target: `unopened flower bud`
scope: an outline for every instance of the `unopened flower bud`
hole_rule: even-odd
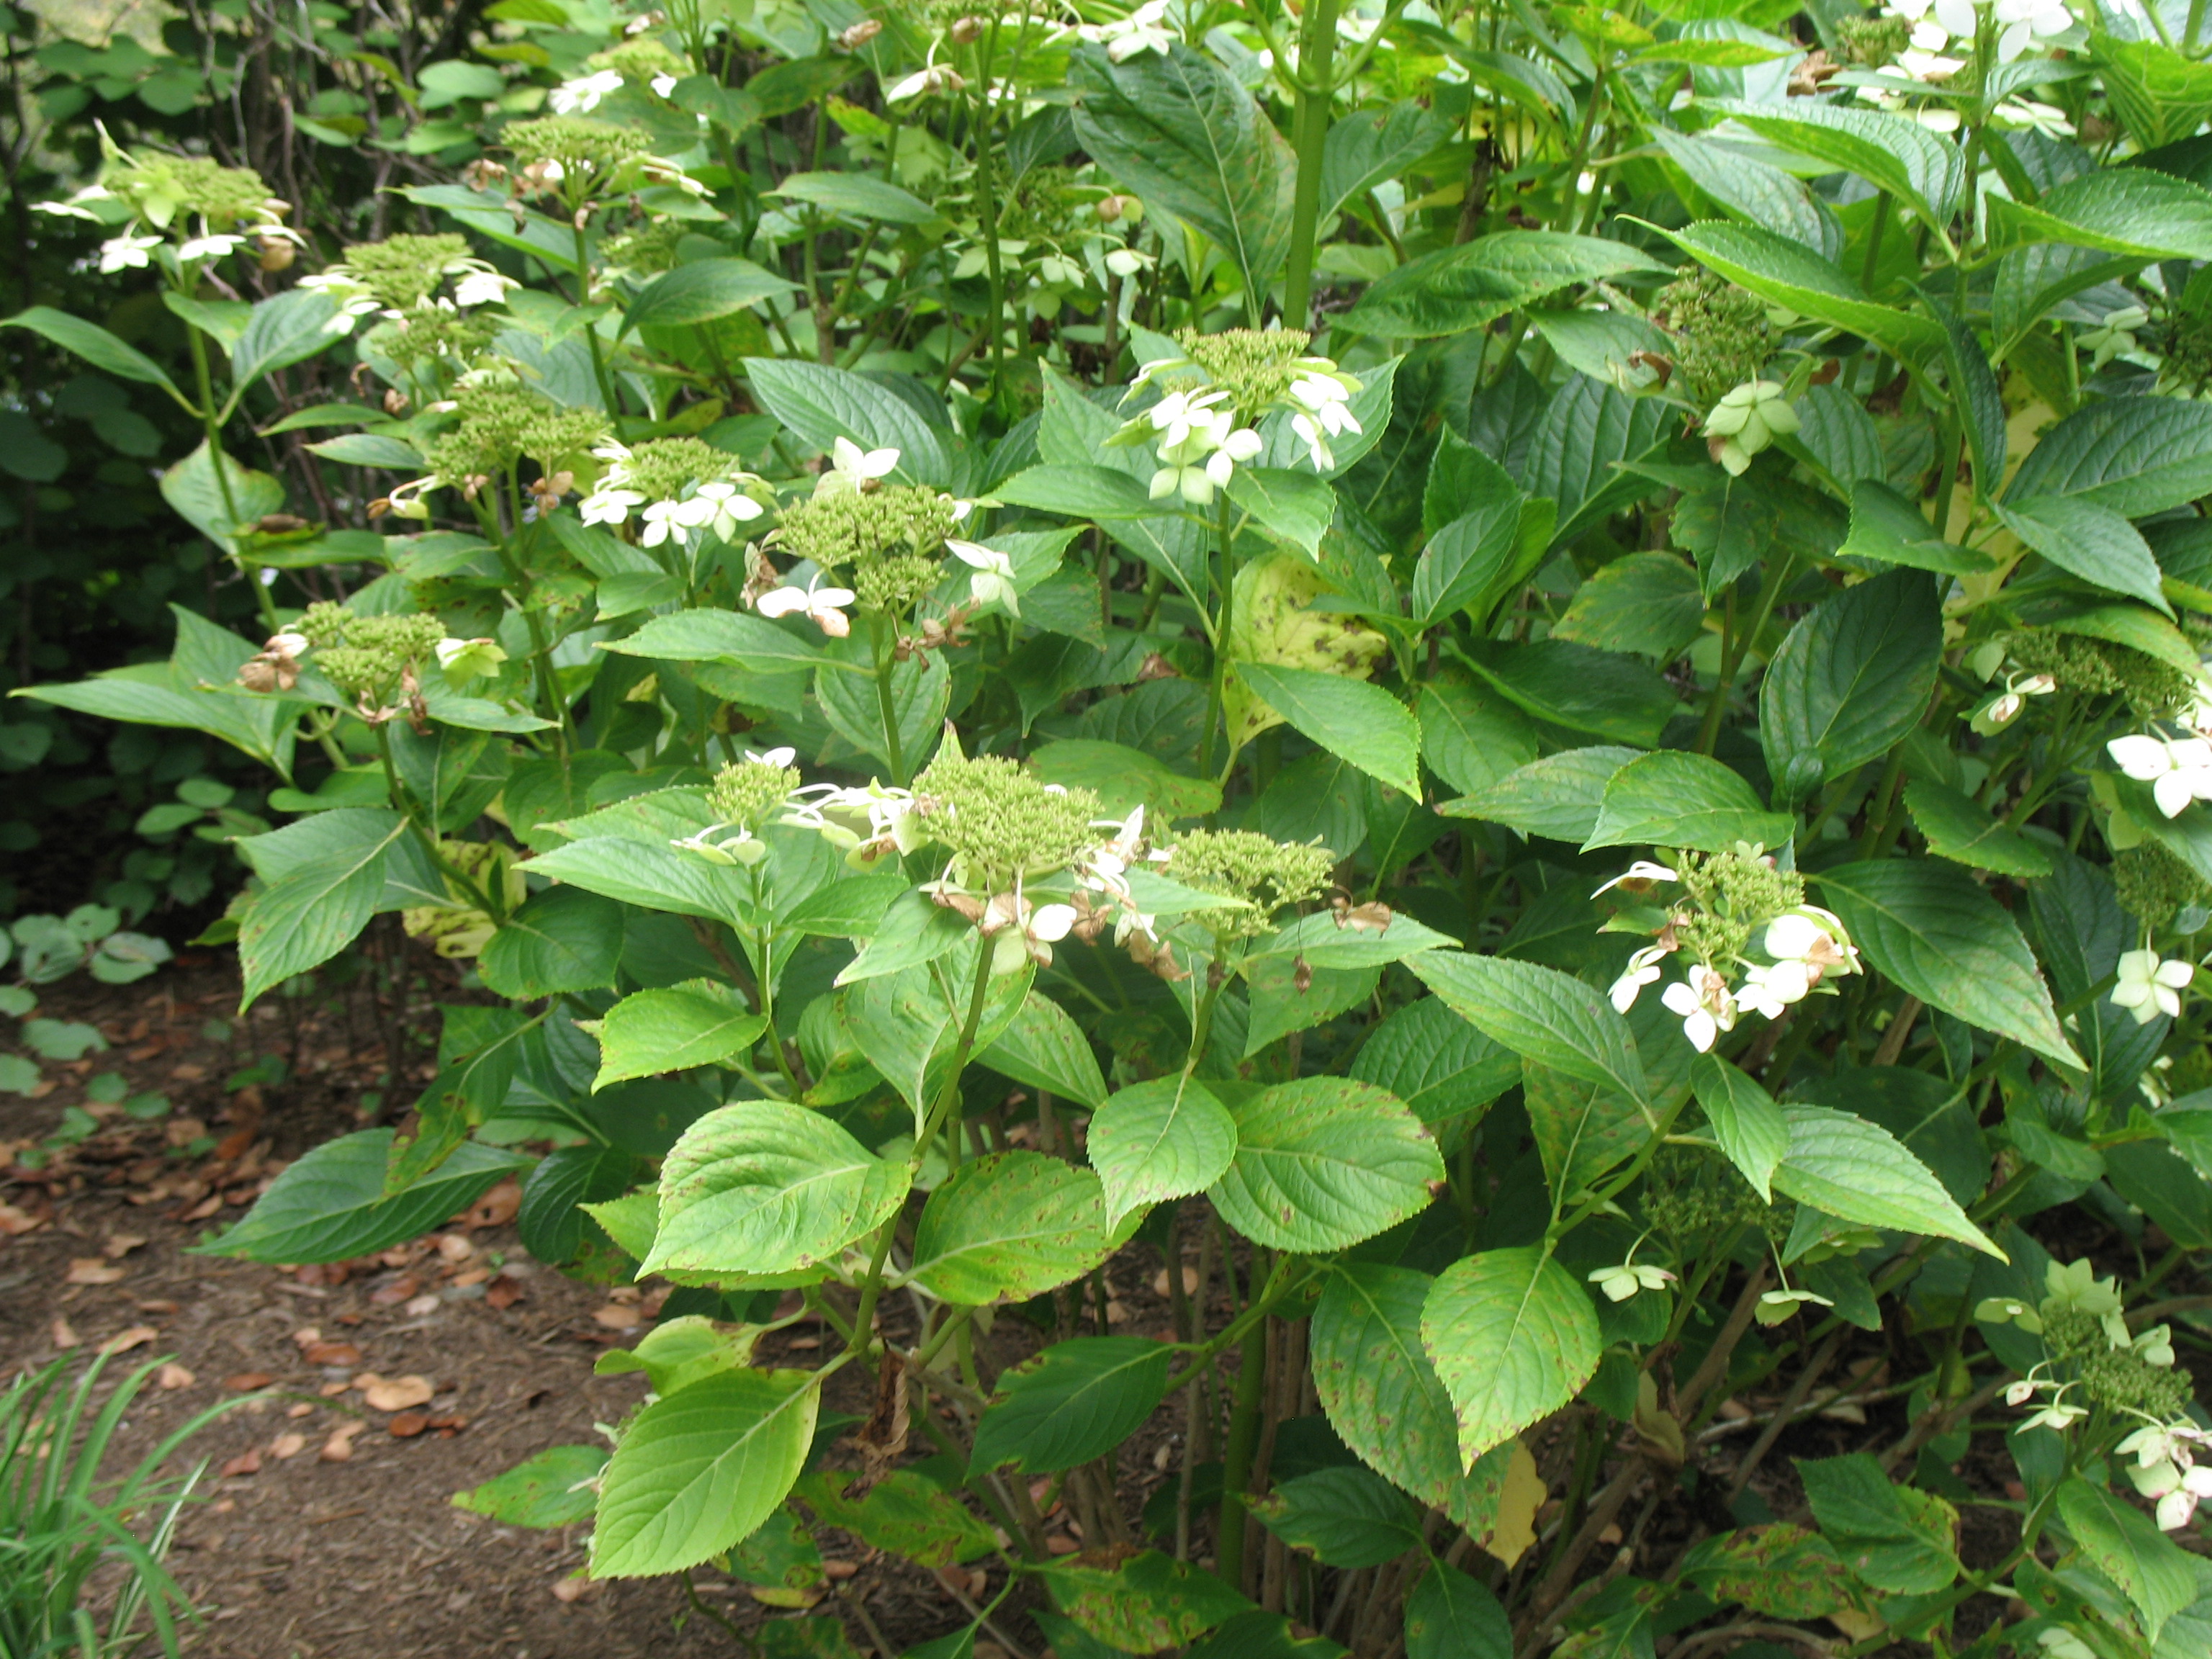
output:
[[[971,44],[981,36],[985,27],[985,20],[978,16],[968,15],[956,20],[949,31],[951,40],[957,44],[963,45]]]
[[[289,240],[280,237],[263,237],[259,242],[258,264],[264,272],[278,272],[288,269],[296,261],[297,249]]]
[[[841,49],[849,52],[857,50],[873,40],[882,33],[884,26],[880,20],[867,18],[852,25],[838,35],[837,43]]]

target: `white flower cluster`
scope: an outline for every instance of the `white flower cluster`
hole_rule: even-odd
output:
[[[1205,384],[1170,392],[1120,429],[1111,442],[1153,442],[1159,465],[1149,484],[1152,500],[1177,495],[1195,506],[1211,505],[1218,490],[1228,488],[1237,466],[1256,459],[1266,446],[1255,424],[1239,424],[1239,415],[1255,423],[1268,410],[1238,410],[1231,404],[1231,392],[1219,386]],[[1364,431],[1348,404],[1361,382],[1339,371],[1332,360],[1316,356],[1297,359],[1285,403],[1292,431],[1304,445],[1316,471],[1332,471],[1335,465],[1330,439]],[[1156,359],[1143,365],[1130,388],[1131,398],[1163,373],[1194,368],[1186,357]]]
[[[2176,739],[2151,734],[2136,734],[2112,739],[2107,744],[2108,754],[2128,778],[2151,784],[2156,806],[2166,818],[2174,818],[2196,800],[2212,800],[2212,740],[2198,734]]]
[[[1690,963],[1683,980],[1668,985],[1661,994],[1664,1006],[1682,1019],[1686,1037],[1701,1053],[1709,1051],[1721,1033],[1733,1030],[1741,1012],[1747,1010],[1773,1020],[1810,994],[1824,979],[1859,971],[1858,954],[1839,918],[1825,909],[1805,903],[1769,920],[1760,942],[1769,962],[1740,961],[1741,979],[1732,987],[1727,975],[1708,963]],[[1662,963],[1679,949],[1670,926],[1656,944],[1638,949],[1608,992],[1614,1008],[1624,1014],[1632,1007],[1644,986],[1662,977]],[[1593,897],[1625,881],[1677,881],[1676,871],[1648,860],[1638,860],[1626,872],[1598,888]]]
[[[2179,993],[2191,986],[2196,968],[2185,959],[2161,959],[2157,951],[2147,948],[2124,952],[2118,960],[2115,988],[2110,994],[2111,1003],[2131,1012],[2139,1025],[2148,1024],[2160,1016],[2178,1017],[2180,1012]]]
[[[580,515],[586,525],[617,525],[626,521],[632,509],[641,509],[641,544],[650,549],[672,540],[687,547],[702,530],[711,529],[725,541],[735,540],[738,526],[761,517],[766,509],[746,491],[753,478],[734,465],[725,475],[694,481],[677,497],[649,501],[646,495],[630,487],[632,453],[626,446],[611,441],[592,452],[608,465],[593,490],[579,502]]]
[[[1148,0],[1122,18],[1098,24],[1078,25],[1064,28],[1054,38],[1062,40],[1072,38],[1105,46],[1109,58],[1116,64],[1144,53],[1167,54],[1179,36],[1166,25],[1170,0]]]
[[[1997,33],[1996,53],[1999,63],[2009,63],[2020,58],[2038,42],[2051,40],[2073,27],[2074,18],[2063,0],[1893,0],[1884,11],[1911,21],[1912,48],[1925,54],[1942,53],[1957,40],[1971,49],[1980,28],[1979,11],[1989,9]]]
[[[603,99],[619,91],[626,82],[622,73],[609,68],[564,82],[549,94],[548,106],[557,114],[586,114],[595,109]],[[675,75],[662,73],[653,76],[648,82],[654,94],[665,99],[671,95],[678,83]]]
[[[356,272],[342,263],[299,279],[298,287],[325,292],[338,307],[323,331],[339,336],[349,334],[362,319],[375,315],[388,320],[404,320],[405,312],[383,305]],[[473,256],[463,256],[447,262],[439,269],[441,275],[458,277],[452,297],[430,301],[448,313],[502,303],[508,291],[521,287],[519,282],[502,274],[487,262]]]
[[[2185,1417],[2169,1423],[2152,1423],[2124,1438],[2115,1449],[2135,1459],[2125,1469],[2137,1492],[2155,1500],[2157,1522],[2161,1530],[2175,1531],[2188,1524],[2201,1500],[2212,1497],[2212,1468],[2197,1468],[2195,1458],[2201,1450],[2212,1456],[2212,1434]],[[2165,1327],[2144,1334],[2166,1339]]]

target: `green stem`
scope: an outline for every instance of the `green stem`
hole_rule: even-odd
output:
[[[1225,676],[1229,660],[1230,638],[1233,620],[1233,570],[1231,524],[1231,506],[1225,490],[1218,496],[1217,522],[1219,552],[1219,605],[1213,640],[1213,658],[1204,727],[1202,775],[1216,775],[1216,736],[1223,720]]]
[[[1332,76],[1339,0],[1309,0],[1303,27],[1293,123],[1297,170],[1290,247],[1282,311],[1286,326],[1304,329],[1310,316],[1312,275],[1325,145],[1334,99]]]
[[[1724,660],[1707,705],[1700,731],[1699,752],[1709,756],[1714,750],[1728,696],[1741,670],[1742,661],[1759,637],[1794,566],[1794,556],[1785,551],[1768,562],[1751,620],[1736,640]]]
[[[1230,1586],[1241,1590],[1247,1509],[1247,1492],[1261,1428],[1267,1378],[1265,1323],[1256,1318],[1243,1338],[1237,1386],[1224,1452],[1223,1492],[1217,1527],[1216,1574]]]
[[[894,651],[896,629],[886,617],[877,613],[871,620],[876,687],[879,713],[885,739],[885,754],[895,787],[903,788],[908,783],[902,740],[893,690],[893,675],[896,666]]]
[[[596,325],[587,323],[582,331],[586,337],[597,383],[607,416],[611,421],[620,418],[621,408],[607,369]],[[591,269],[586,234],[581,221],[572,222],[580,305],[588,307],[591,302]]]

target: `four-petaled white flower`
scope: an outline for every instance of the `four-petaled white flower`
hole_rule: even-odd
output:
[[[2194,977],[2194,965],[2184,959],[2161,960],[2156,951],[2145,949],[2124,951],[2118,960],[2117,982],[2109,998],[2114,1005],[2130,1011],[2138,1024],[2147,1024],[2161,1014],[2175,1018],[2180,1012],[2179,991],[2187,988]]]
[[[1633,861],[1626,871],[1604,883],[1591,894],[1594,898],[1617,886],[1631,882],[1668,881],[1672,882],[1679,879],[1678,872],[1674,870],[1650,860],[1638,860]]]
[[[650,87],[654,94],[664,99],[671,97],[678,82],[678,77],[672,74],[662,72],[652,76],[649,82]]]
[[[1595,1269],[1587,1275],[1587,1281],[1597,1285],[1610,1301],[1623,1302],[1644,1290],[1662,1290],[1676,1277],[1668,1270],[1646,1264],[1626,1263]]]
[[[870,489],[897,467],[901,453],[897,448],[886,447],[864,452],[851,440],[841,436],[834,439],[830,467],[818,476],[815,490],[818,494],[835,494],[842,491]]]
[[[1689,968],[1687,980],[1668,986],[1662,994],[1663,1006],[1681,1018],[1686,1036],[1699,1053],[1709,1052],[1720,1032],[1733,1029],[1736,1019],[1736,1004],[1723,976],[1704,963],[1694,963]]]
[[[1073,32],[1084,40],[1105,45],[1109,61],[1119,64],[1143,52],[1167,54],[1178,37],[1164,27],[1169,0],[1148,0],[1122,20],[1103,24],[1081,26]]]
[[[970,582],[970,596],[980,605],[1000,605],[1010,616],[1019,617],[1018,598],[1011,557],[1007,554],[975,543],[954,539],[946,541],[945,548],[973,569]]]
[[[491,270],[471,270],[464,273],[455,286],[454,304],[463,310],[483,305],[501,303],[509,289],[520,286],[514,280]]]
[[[564,82],[552,90],[548,100],[552,110],[557,114],[581,114],[594,110],[602,99],[620,90],[624,83],[623,76],[614,70],[605,70]]]
[[[2172,740],[2144,733],[2111,739],[2106,747],[2112,758],[2130,779],[2152,783],[2154,801],[2161,813],[2168,818],[2178,817],[2194,799],[2212,799],[2212,742],[2199,737]]]
[[[1993,16],[2001,27],[1996,53],[2000,63],[2013,61],[2025,53],[2036,41],[2058,36],[2072,27],[2074,20],[2063,0],[1995,0]]]
[[[176,255],[180,261],[190,262],[204,258],[226,257],[243,245],[247,239],[240,235],[220,234],[204,234],[188,240],[179,246]]]
[[[1632,954],[1625,970],[1609,988],[1609,999],[1617,1012],[1626,1014],[1637,1000],[1644,986],[1662,977],[1662,969],[1659,965],[1671,952],[1666,945],[1656,945],[1639,949]]]
[[[706,481],[696,485],[690,501],[699,526],[710,527],[725,541],[734,540],[739,524],[761,517],[765,509],[733,481],[723,479]]]
[[[851,589],[817,586],[821,579],[818,572],[804,589],[790,585],[762,594],[754,602],[754,607],[760,615],[774,617],[802,613],[809,617],[826,636],[846,637],[850,634],[850,620],[842,614],[843,608],[852,604],[856,595]]]
[[[1747,969],[1736,992],[1740,1006],[1771,1020],[1779,1018],[1788,1007],[1802,1000],[1809,992],[1812,981],[1807,966],[1802,960],[1784,960],[1771,965],[1755,964]]]
[[[1333,470],[1336,463],[1328,440],[1348,431],[1358,435],[1363,429],[1348,408],[1350,389],[1338,378],[1310,372],[1291,383],[1289,394],[1302,408],[1293,414],[1290,423],[1294,433],[1307,447],[1316,471]]]
[[[648,548],[659,546],[672,539],[681,543],[685,540],[686,531],[696,526],[688,522],[693,515],[690,502],[662,501],[647,505],[641,515],[644,528],[640,538],[641,545]]]
[[[645,504],[646,497],[638,492],[617,488],[602,488],[580,500],[578,505],[580,520],[586,525],[617,525],[625,521],[630,509]]]
[[[140,235],[126,233],[102,243],[100,249],[99,269],[102,274],[111,274],[126,269],[145,268],[149,264],[150,251],[161,246],[163,239],[155,235]]]
[[[1778,963],[1792,962],[1802,964],[1809,988],[1830,972],[1840,976],[1857,971],[1857,953],[1838,917],[1830,911],[1808,904],[1777,917],[1766,927],[1763,941],[1766,952]]]
[[[1145,414],[1158,436],[1162,450],[1180,449],[1196,437],[1213,441],[1217,417],[1212,410],[1228,394],[1217,390],[1205,392],[1170,392]]]

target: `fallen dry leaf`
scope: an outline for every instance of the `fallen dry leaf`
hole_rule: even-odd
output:
[[[157,1315],[173,1315],[179,1311],[179,1304],[173,1301],[165,1299],[141,1300],[137,1305],[141,1312]]]
[[[436,1390],[428,1378],[414,1374],[387,1379],[371,1372],[362,1372],[354,1379],[353,1387],[362,1392],[371,1408],[382,1412],[398,1412],[428,1403]]]
[[[337,1380],[324,1383],[319,1391],[325,1399],[334,1398],[348,1391],[352,1386],[350,1380]]]
[[[642,1322],[642,1316],[637,1307],[611,1304],[595,1310],[592,1316],[594,1321],[602,1326],[611,1329],[624,1330],[634,1328]]]
[[[373,1291],[368,1298],[372,1305],[390,1306],[404,1303],[415,1297],[421,1289],[420,1281],[411,1275],[404,1275],[388,1285]]]
[[[1199,1277],[1196,1267],[1186,1264],[1182,1273],[1184,1291],[1187,1296],[1195,1295],[1199,1288]],[[1170,1288],[1168,1270],[1164,1267],[1153,1278],[1152,1287],[1154,1294],[1164,1297],[1169,1296]]]
[[[437,1311],[441,1304],[441,1299],[434,1294],[426,1293],[410,1299],[401,1310],[410,1318],[423,1318]]]
[[[173,1390],[192,1386],[197,1381],[196,1375],[189,1368],[172,1361],[163,1364],[157,1374],[158,1386],[164,1389]]]
[[[526,1291],[520,1282],[509,1275],[502,1273],[490,1280],[486,1291],[485,1300],[488,1306],[495,1310],[504,1310],[525,1298]]]
[[[471,1228],[503,1226],[513,1221],[518,1212],[521,1196],[520,1182],[510,1177],[498,1182],[464,1213],[463,1224]]]
[[[475,1246],[465,1235],[455,1233],[439,1236],[435,1242],[435,1247],[441,1258],[447,1262],[456,1264],[467,1260],[476,1253]]]
[[[261,1454],[257,1449],[240,1455],[228,1461],[221,1467],[220,1474],[226,1478],[249,1476],[257,1474],[261,1467]]]
[[[99,1351],[104,1355],[114,1355],[158,1340],[160,1334],[154,1327],[141,1325],[129,1328],[102,1343]]]
[[[400,1413],[391,1419],[387,1425],[388,1432],[396,1438],[410,1438],[418,1436],[429,1427],[429,1418],[419,1412],[410,1411]]]
[[[597,1588],[597,1582],[577,1577],[568,1577],[556,1582],[551,1588],[554,1597],[563,1603],[572,1603],[590,1594]]]
[[[305,1449],[307,1437],[297,1432],[289,1432],[276,1437],[270,1448],[270,1453],[280,1460],[288,1460],[296,1455]]]
[[[186,1221],[198,1221],[210,1219],[222,1208],[222,1200],[220,1194],[213,1194],[185,1212],[179,1219]]]
[[[143,1246],[147,1241],[143,1237],[118,1232],[108,1237],[103,1246],[104,1252],[110,1259],[118,1259]]]
[[[353,1344],[337,1341],[318,1341],[304,1348],[303,1358],[313,1365],[349,1367],[359,1365],[363,1357],[359,1348]]]
[[[44,1218],[31,1217],[13,1205],[0,1203],[0,1232],[11,1236],[20,1236],[44,1224]]]
[[[58,1316],[52,1322],[51,1328],[52,1342],[58,1350],[73,1349],[80,1346],[82,1340],[65,1316]]]
[[[288,1418],[295,1419],[310,1415],[314,1410],[313,1405],[305,1402],[300,1402],[287,1407],[285,1414]]]
[[[822,1565],[824,1574],[827,1577],[834,1581],[848,1580],[854,1577],[859,1571],[858,1564],[852,1561],[835,1559],[824,1559]]]
[[[326,1440],[319,1455],[320,1461],[339,1462],[350,1461],[354,1455],[353,1442],[368,1425],[362,1420],[353,1420],[340,1425]]]
[[[100,1285],[118,1282],[125,1276],[124,1269],[109,1266],[102,1258],[72,1258],[66,1279],[67,1284],[83,1285]]]
[[[270,1373],[251,1371],[234,1375],[225,1379],[224,1388],[230,1391],[242,1393],[250,1392],[268,1387],[275,1379]]]

